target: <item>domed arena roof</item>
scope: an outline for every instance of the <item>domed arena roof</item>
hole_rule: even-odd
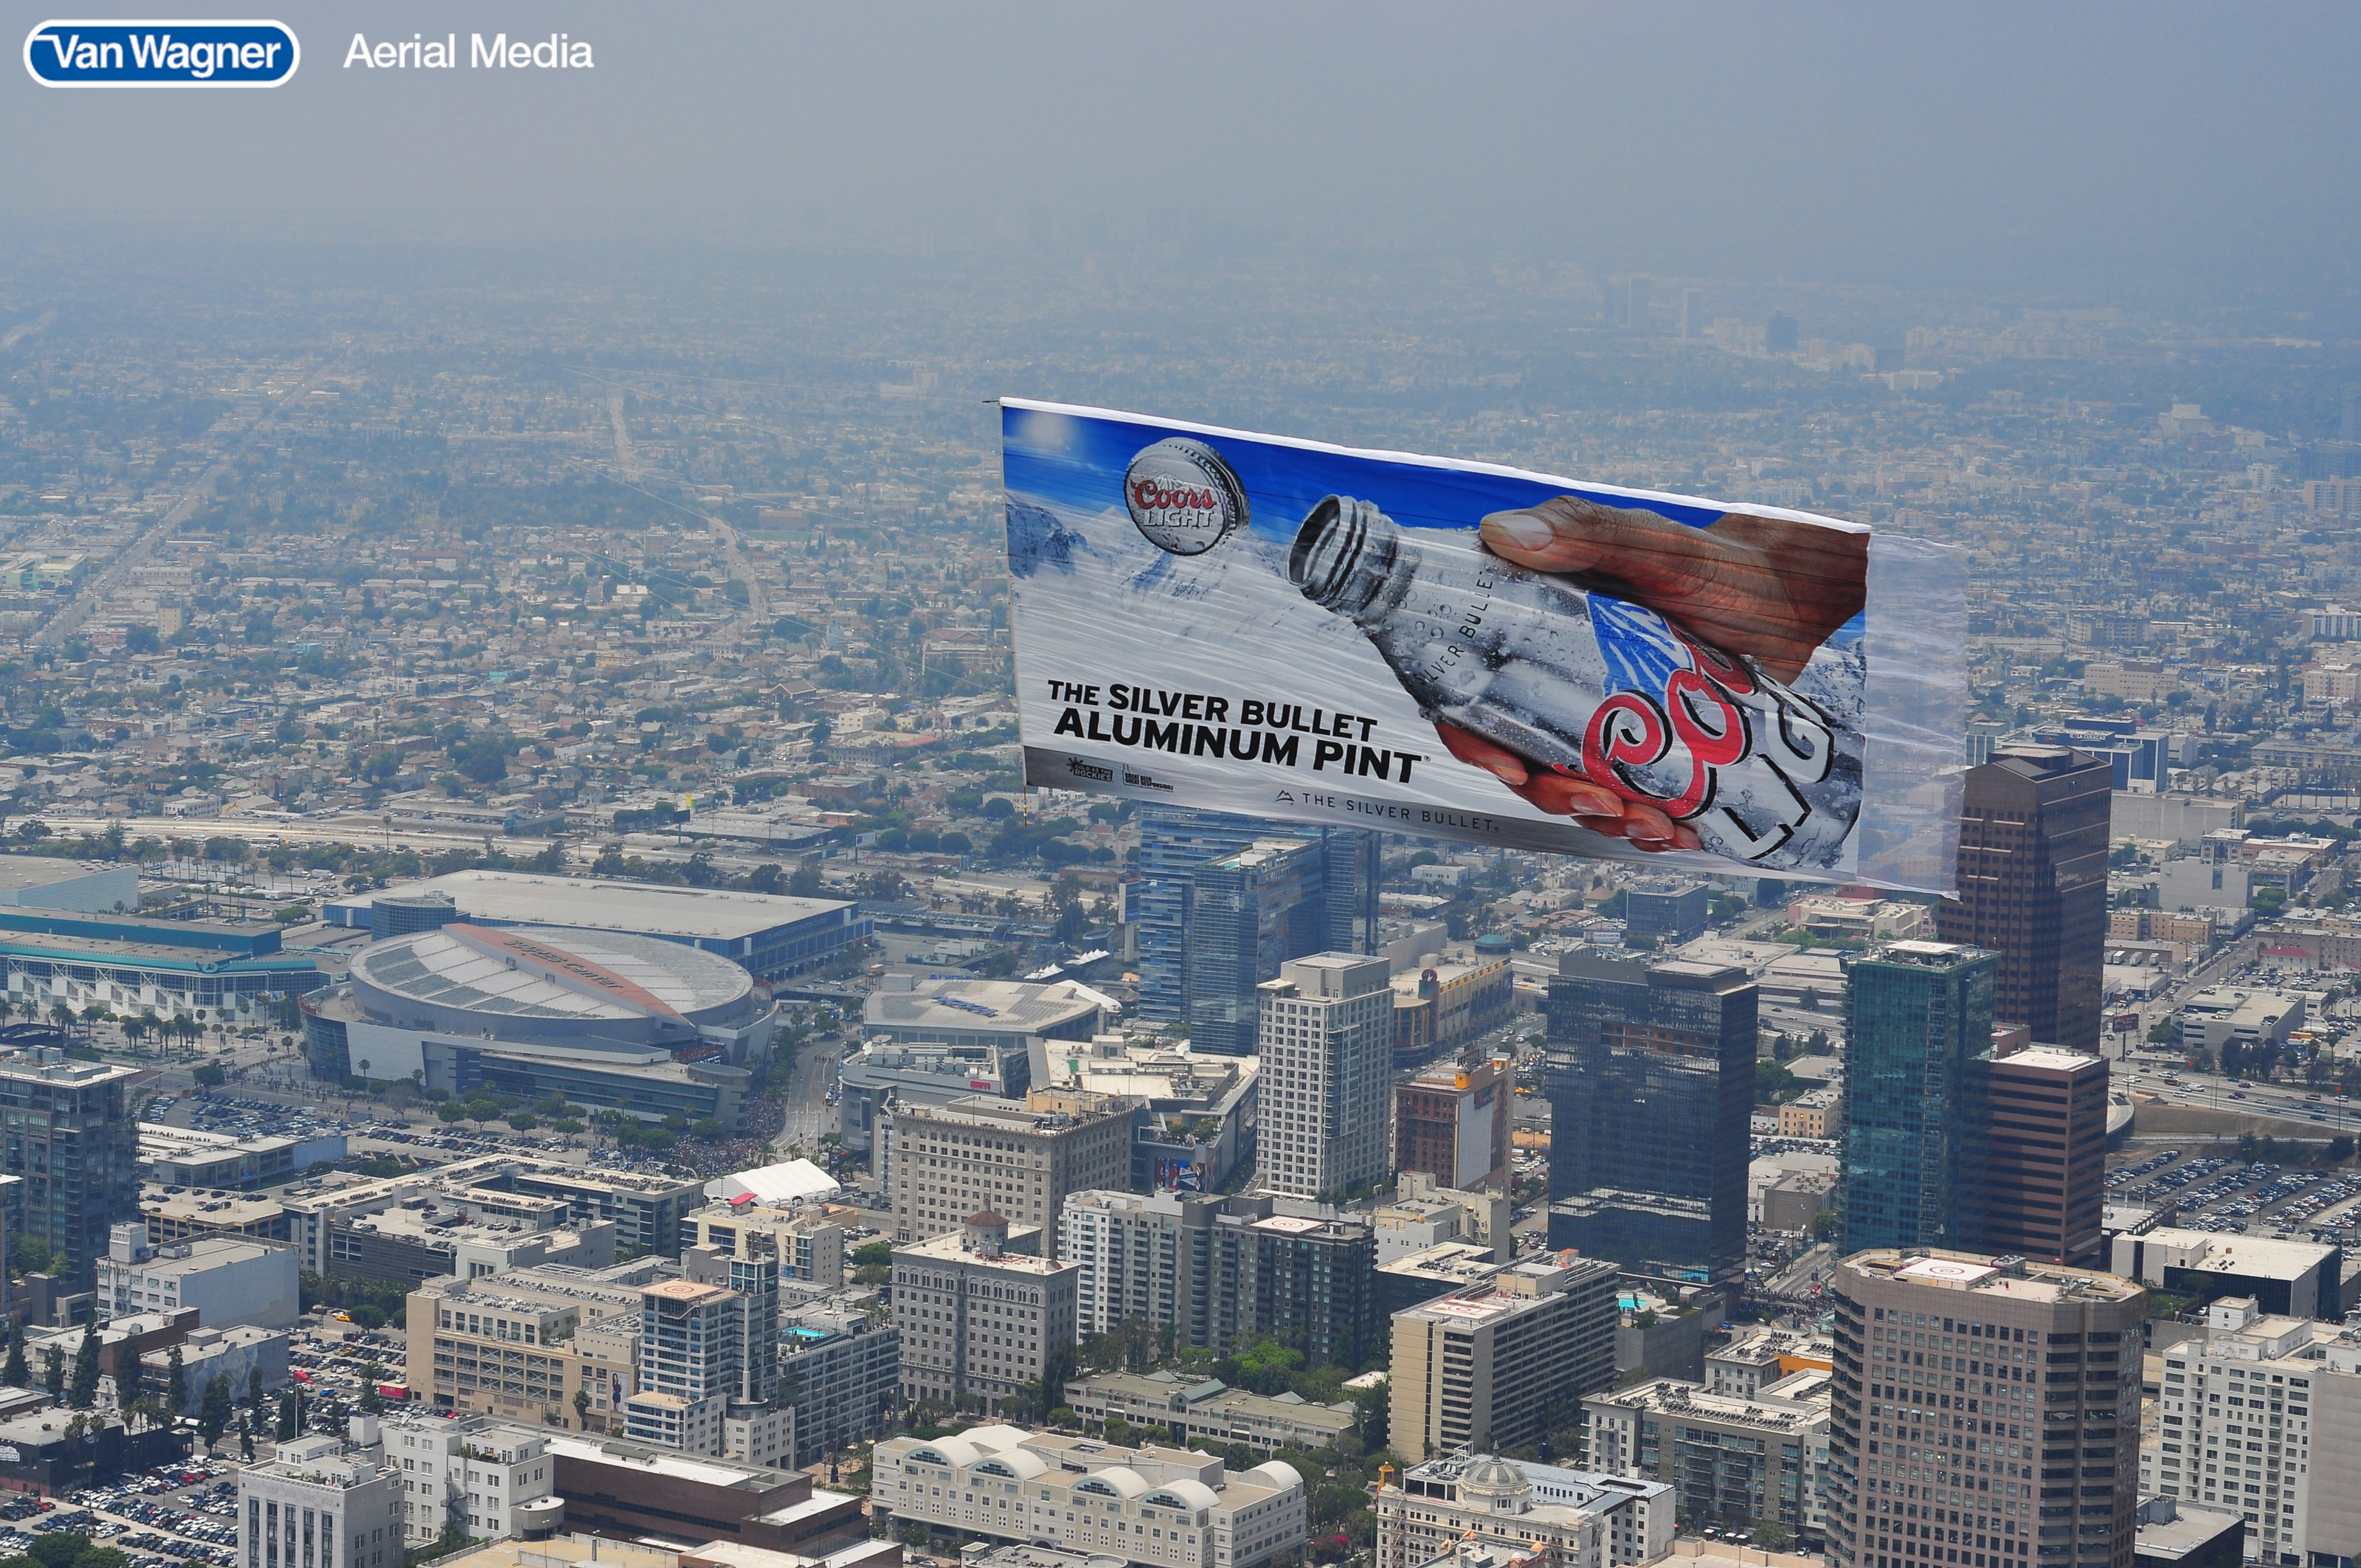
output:
[[[763,1006],[751,975],[729,960],[682,944],[623,934],[542,927],[489,928],[456,924],[375,944],[355,958],[350,972],[355,1000],[369,1016],[411,1027],[518,1041],[551,1040],[668,1048],[697,1039],[699,1027],[736,1025]]]

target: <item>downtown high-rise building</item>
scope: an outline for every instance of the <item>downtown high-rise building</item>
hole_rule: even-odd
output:
[[[1198,934],[1191,904],[1200,873],[1208,866],[1263,841],[1309,842],[1320,847],[1317,889],[1308,889],[1305,906],[1282,935],[1292,957],[1316,951],[1374,952],[1378,946],[1380,836],[1369,829],[1283,826],[1236,815],[1179,807],[1151,806],[1141,811],[1140,879],[1137,889],[1140,1018],[1167,1025],[1191,1019],[1192,940]],[[1278,959],[1270,959],[1250,985],[1276,975]],[[1223,954],[1215,954],[1207,972],[1221,973]]]
[[[1971,1245],[1982,1234],[1985,1191],[1982,1151],[1988,1127],[1987,1082],[1993,1042],[1993,995],[2001,959],[1979,948],[1941,942],[1906,941],[1889,944],[1852,964],[1846,1001],[1847,1054],[1842,1125],[1841,1249]]]
[[[1984,1187],[1979,1249],[1999,1255],[2018,1255],[2077,1266],[2101,1267],[2108,1106],[2109,1065],[2098,1057],[2037,1046],[1995,1058],[1990,1064],[1983,1093],[1987,1120],[1979,1174]]]
[[[1836,1568],[2134,1568],[2145,1289],[2114,1275],[2009,1258],[1914,1247],[1861,1252],[1838,1265],[1825,1295],[1835,1310],[1828,1463],[1826,1473],[1827,1561]]]
[[[1643,956],[1579,950],[1565,955],[1550,984],[1546,1005],[1548,1080],[1554,1129],[1551,1164],[1550,1245],[1613,1259],[1629,1270],[1667,1277],[1728,1277],[1742,1267],[1745,1255],[1746,1186],[1757,1045],[1758,990],[1738,968],[1682,960],[1651,962]]]
[[[1325,850],[1317,841],[1273,837],[1212,859],[1196,870],[1188,901],[1186,975],[1188,989],[1187,1020],[1194,1050],[1233,1057],[1255,1054],[1262,1011],[1257,989],[1286,963],[1326,948]]]
[[[137,1132],[127,1091],[142,1075],[131,1067],[89,1061],[26,1059],[0,1063],[0,1106],[5,1106],[8,1125],[4,1173],[20,1179],[7,1223],[10,1239],[19,1234],[39,1240],[70,1260],[72,1277],[88,1288],[98,1259],[106,1255],[111,1225],[137,1211],[139,1190]]]
[[[1937,906],[1939,938],[1986,949],[2001,956],[1993,999],[1996,1021],[2026,1025],[2034,1042],[2090,1053],[2100,1049],[2112,772],[2108,762],[2062,746],[2003,750],[1967,774],[1958,859],[1958,897]]]
[[[1286,962],[1278,977],[1257,988],[1260,1005],[1259,1188],[1294,1197],[1334,1199],[1368,1190],[1390,1173],[1389,1106],[1394,995],[1385,960],[1347,954],[1323,954]]]

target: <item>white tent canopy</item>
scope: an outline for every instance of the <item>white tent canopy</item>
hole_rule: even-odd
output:
[[[768,1206],[833,1199],[841,1191],[840,1185],[809,1159],[799,1159],[743,1171],[708,1182],[703,1190],[708,1201],[730,1201],[745,1199]]]

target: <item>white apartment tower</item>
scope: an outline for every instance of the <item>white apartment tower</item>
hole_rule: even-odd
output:
[[[2241,1510],[2246,1524],[2246,1560],[2289,1568],[2361,1556],[2361,1498],[2352,1483],[2361,1473],[2361,1333],[2302,1318],[2261,1315],[2253,1299],[2222,1299],[2211,1304],[2205,1333],[2163,1352],[2157,1429],[2145,1436],[2140,1459],[2140,1491]]]
[[[1393,994],[1385,960],[1345,954],[1323,954],[1283,963],[1280,977],[1258,986],[1261,1115],[1259,1187],[1303,1199],[1346,1193],[1381,1181],[1389,1172],[1389,1151]]]
[[[719,1285],[682,1278],[643,1287],[637,1390],[625,1400],[625,1437],[688,1453],[719,1456],[724,1453],[723,1418],[727,1405],[739,1396],[742,1373],[744,1311],[741,1293]]]

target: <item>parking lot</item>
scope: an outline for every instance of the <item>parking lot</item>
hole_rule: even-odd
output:
[[[126,1552],[133,1568],[169,1568],[187,1564],[214,1564],[225,1568],[236,1562],[236,1465],[221,1461],[193,1461],[184,1466],[128,1476],[110,1486],[74,1492],[46,1511],[19,1514],[28,1504],[38,1508],[39,1499],[21,1498],[0,1509],[0,1518],[21,1518],[22,1522],[0,1530],[0,1556],[24,1552],[31,1534],[63,1530],[77,1532]]]
[[[2338,1244],[2354,1243],[2361,1207],[2361,1175],[2304,1170],[2211,1151],[2134,1147],[2107,1175],[2108,1202],[2177,1210],[2180,1228]]]

